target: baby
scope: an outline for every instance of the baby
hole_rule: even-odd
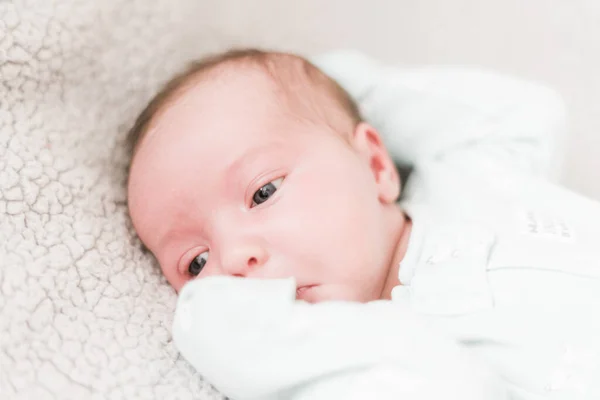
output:
[[[599,399],[600,349],[600,205],[548,182],[553,133],[562,117],[562,106],[551,92],[534,84],[458,68],[409,70],[393,69],[355,53],[332,54],[311,62],[292,54],[246,50],[229,52],[199,61],[167,84],[141,114],[131,132],[132,154],[128,191],[131,219],[142,241],[156,257],[168,281],[181,293],[174,331],[175,340],[183,355],[217,387],[232,398],[326,398]],[[406,200],[399,204],[400,179],[384,142],[395,155],[416,168],[404,191]]]
[[[132,220],[141,240],[157,258],[168,281],[178,290],[190,279],[221,275],[261,278],[296,277],[298,298],[312,302],[332,299],[366,301],[390,297],[391,289],[398,284],[398,264],[405,252],[411,224],[396,203],[400,185],[398,174],[376,130],[362,121],[355,103],[341,87],[306,60],[292,55],[244,51],[229,53],[202,61],[171,81],[143,112],[132,130],[135,153],[130,171],[129,202]]]

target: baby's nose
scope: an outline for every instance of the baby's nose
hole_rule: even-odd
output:
[[[225,274],[235,276],[246,277],[256,275],[260,267],[265,264],[268,259],[268,255],[266,251],[263,247],[256,245],[234,245],[234,247],[228,250],[227,253],[222,256],[222,267]]]

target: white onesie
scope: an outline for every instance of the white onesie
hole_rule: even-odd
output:
[[[316,60],[317,65],[343,85],[359,103],[362,113],[382,134],[393,156],[416,167],[406,187],[402,206],[414,223],[407,253],[400,266],[400,285],[392,291],[392,301],[379,301],[367,304],[330,302],[313,305],[295,301],[294,279],[265,281],[221,277],[195,281],[183,287],[174,324],[174,338],[183,356],[215,386],[234,399],[474,399],[600,399],[600,205],[549,182],[554,173],[548,166],[558,163],[552,153],[563,131],[564,109],[558,97],[547,89],[531,83],[460,68],[398,69],[385,67],[357,53],[335,53]]]

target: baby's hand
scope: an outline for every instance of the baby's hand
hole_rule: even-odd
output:
[[[294,278],[272,280],[219,276],[215,276],[193,281],[185,285],[180,294],[175,319],[176,327],[186,332],[194,332],[196,341],[202,339],[210,341],[216,331],[221,331],[223,336],[218,336],[223,340],[229,337],[236,342],[243,342],[257,340],[252,336],[265,331],[280,323],[285,316],[289,314],[295,300],[296,286]]]

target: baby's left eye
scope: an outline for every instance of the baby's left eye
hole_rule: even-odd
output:
[[[263,186],[255,192],[252,198],[252,207],[253,207],[262,203],[269,199],[277,190],[280,186],[284,178],[280,178],[270,182]]]
[[[205,266],[207,262],[209,252],[208,251],[204,251],[192,260],[192,261],[188,267],[188,273],[192,276],[197,276],[202,271]]]

